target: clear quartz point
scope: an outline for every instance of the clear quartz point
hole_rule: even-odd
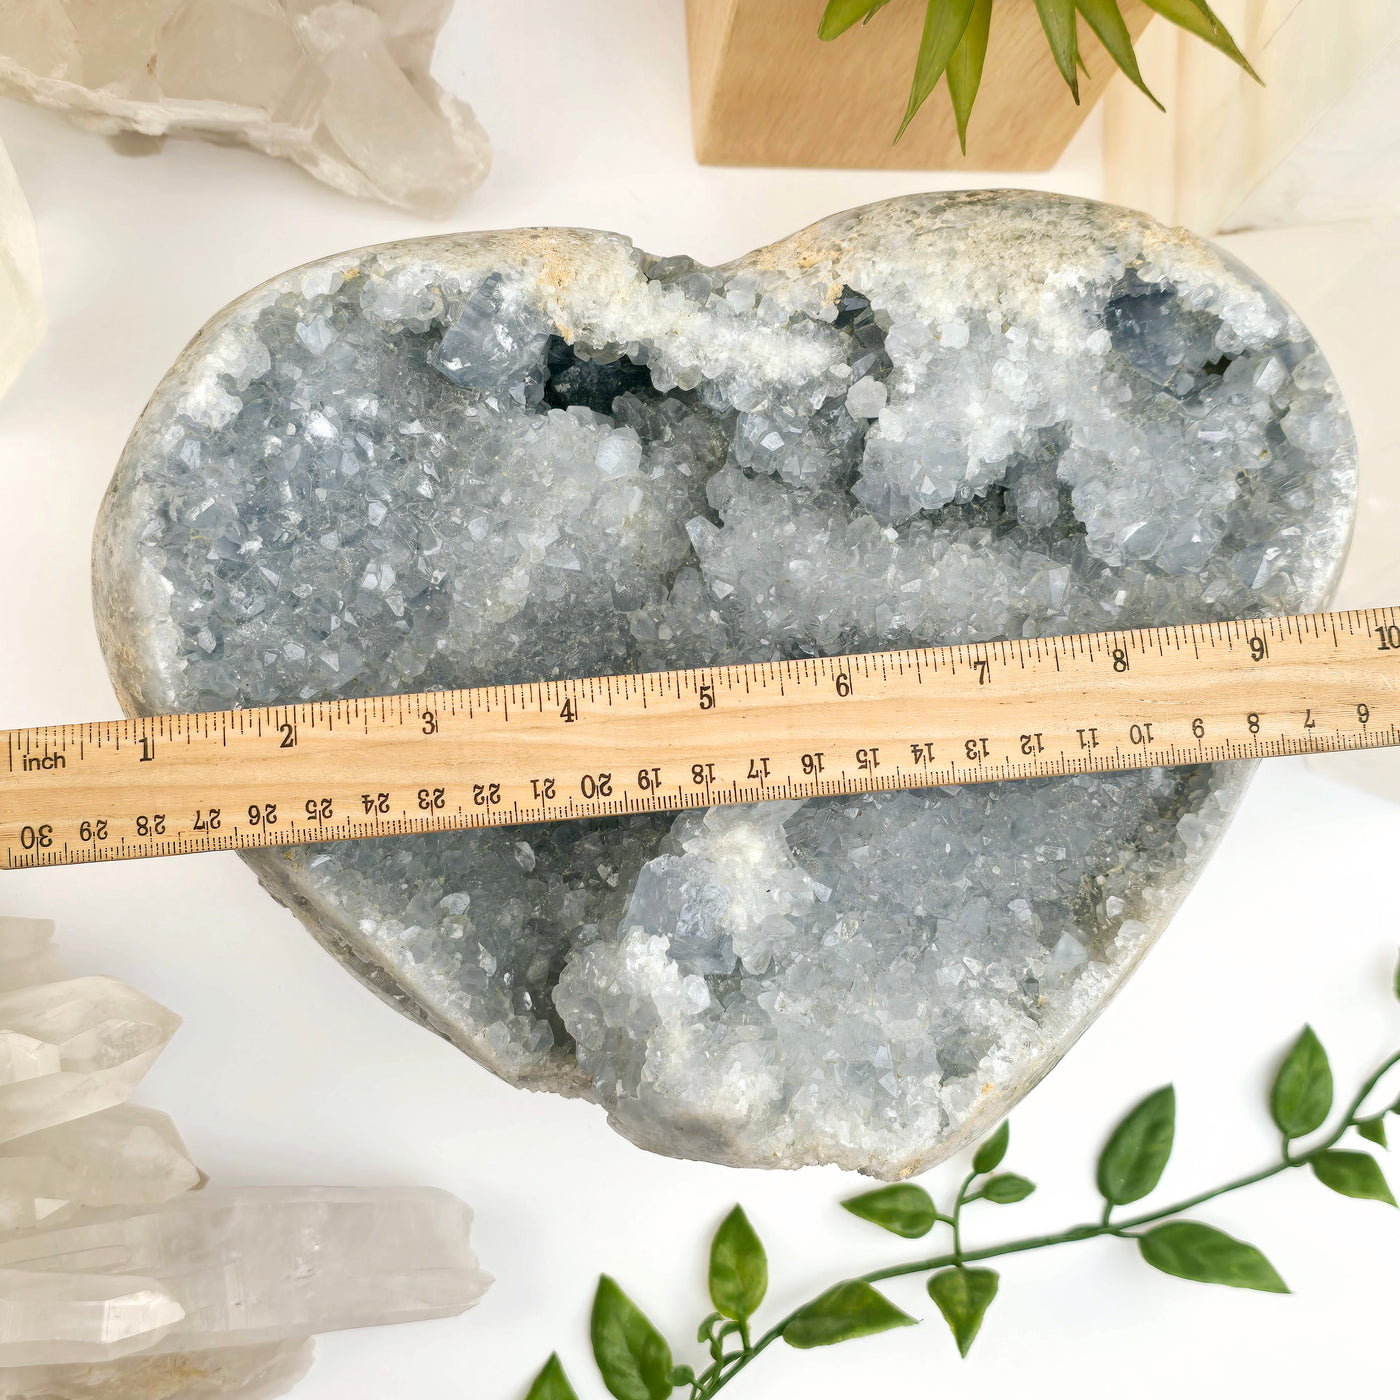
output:
[[[193,1190],[156,1206],[93,1211],[55,1228],[13,1234],[0,1239],[0,1289],[22,1272],[41,1290],[55,1277],[155,1279],[160,1291],[179,1302],[177,1316],[164,1316],[162,1335],[143,1349],[174,1351],[278,1342],[322,1331],[452,1316],[477,1303],[489,1282],[467,1243],[472,1212],[452,1195],[427,1188],[382,1188],[364,1191],[325,1187],[261,1187]],[[78,1354],[39,1358],[48,1361],[94,1359]]]
[[[233,139],[295,162],[334,188],[436,216],[446,215],[486,176],[491,146],[469,107],[439,86],[429,74],[433,45],[451,10],[451,0],[106,0],[27,0],[6,6],[0,30],[0,92],[64,111],[80,126],[108,135],[147,139],[188,134],[225,142]]]
[[[0,1374],[0,1400],[270,1400],[295,1384],[312,1361],[311,1335],[320,1331],[451,1316],[476,1304],[489,1283],[469,1245],[471,1211],[448,1193],[425,1188],[274,1187],[209,1190],[166,1115],[124,1101],[180,1022],[171,1013],[117,981],[104,978],[67,979],[52,944],[52,921],[0,916],[0,1007]]]

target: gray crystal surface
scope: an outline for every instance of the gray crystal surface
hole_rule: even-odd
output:
[[[1325,601],[1346,545],[1355,487],[1354,439],[1329,369],[1303,326],[1256,277],[1192,237],[1107,205],[1001,191],[913,197],[842,214],[719,269],[645,254],[617,235],[556,229],[440,237],[331,257],[254,290],[210,323],[171,370],[133,433],[104,506],[94,555],[97,615],[111,672],[128,711],[184,710],[1305,610]],[[366,982],[512,1083],[594,1098],[624,1134],[657,1151],[753,1166],[832,1162],[892,1178],[920,1169],[982,1130],[1055,1063],[1161,931],[1237,802],[1246,773],[1191,768],[270,851],[247,856],[266,886]]]

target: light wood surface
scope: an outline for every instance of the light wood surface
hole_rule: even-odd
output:
[[[1384,609],[891,652],[28,729],[0,733],[0,854],[9,868],[379,836],[838,794],[1386,746],[1400,742],[1400,609]]]
[[[696,158],[705,164],[902,169],[1038,170],[1052,166],[1109,83],[1115,65],[1085,23],[1078,27],[1086,70],[1080,74],[1081,106],[1076,106],[1054,64],[1032,0],[998,0],[993,9],[988,56],[969,132],[967,157],[961,153],[945,83],[941,82],[898,145],[892,143],[905,109],[927,6],[920,0],[893,0],[870,21],[827,43],[816,37],[826,0],[686,0]],[[1153,16],[1139,0],[1123,0],[1123,14],[1133,36],[1139,35]]]

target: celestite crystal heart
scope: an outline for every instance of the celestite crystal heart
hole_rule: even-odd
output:
[[[117,691],[129,712],[183,710],[1313,609],[1325,602],[1345,549],[1355,491],[1354,440],[1334,381],[1306,329],[1256,277],[1189,235],[1093,202],[1008,192],[912,197],[842,214],[719,269],[645,254],[617,235],[561,229],[448,236],[342,254],[275,278],[211,320],[163,381],[131,437],[101,514],[95,554],[96,615]],[[1193,880],[1242,793],[1243,770],[1184,769],[263,852],[246,857],[267,888],[370,987],[514,1084],[593,1098],[632,1140],[657,1151],[749,1166],[835,1162],[889,1178],[920,1170],[984,1129],[1052,1066],[1138,962]]]

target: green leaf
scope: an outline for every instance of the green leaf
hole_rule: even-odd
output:
[[[1400,1000],[1400,960],[1397,964],[1393,984],[1393,989],[1397,1000]]]
[[[980,1329],[986,1310],[997,1294],[1000,1278],[994,1270],[981,1268],[951,1268],[935,1274],[928,1280],[928,1292],[952,1330],[961,1355],[965,1358]]]
[[[1262,85],[1262,81],[1237,46],[1228,31],[1204,0],[1144,0],[1148,6],[1174,24],[1201,38],[1228,56],[1251,77]]]
[[[600,1277],[591,1315],[591,1338],[594,1356],[607,1389],[619,1400],[664,1400],[672,1392],[670,1377],[672,1359],[670,1347],[654,1326],[608,1275]]]
[[[691,1385],[695,1379],[695,1374],[692,1367],[687,1364],[672,1368],[669,1379],[673,1387],[677,1387]]]
[[[579,1400],[565,1373],[557,1353],[553,1353],[535,1378],[524,1400]]]
[[[1115,1129],[1100,1156],[1097,1169],[1097,1184],[1101,1195],[1112,1205],[1126,1205],[1145,1197],[1157,1186],[1173,1147],[1175,1100],[1173,1086],[1166,1086],[1150,1095],[1131,1110]]]
[[[1146,1232],[1138,1238],[1141,1255],[1146,1262],[1163,1272],[1185,1279],[1277,1293],[1288,1293],[1287,1287],[1265,1257],[1256,1249],[1214,1228],[1193,1221],[1171,1221]]]
[[[1036,1189],[1034,1183],[1019,1175],[1011,1173],[1005,1173],[990,1178],[982,1188],[980,1194],[983,1199],[998,1204],[1010,1204],[1019,1202],[1027,1198]]]
[[[1130,35],[1116,0],[1075,0],[1076,5],[1118,66],[1139,89],[1161,110],[1166,110],[1146,85],[1139,70]]]
[[[1043,29],[1056,64],[1076,103],[1080,101],[1078,82],[1079,56],[1077,38],[1077,24],[1074,0],[1035,0]]]
[[[972,1166],[974,1172],[984,1174],[992,1172],[1003,1160],[1009,1144],[1009,1121],[1005,1119],[993,1135],[980,1144],[974,1156]]]
[[[913,82],[905,115],[895,139],[899,140],[923,103],[931,93],[942,75],[968,26],[975,0],[927,0],[927,12]]]
[[[1333,1082],[1327,1055],[1311,1028],[1306,1026],[1284,1059],[1272,1086],[1270,1106],[1274,1121],[1287,1138],[1306,1136],[1322,1125],[1331,1109],[1333,1096]]]
[[[763,1246],[742,1208],[736,1205],[720,1224],[712,1243],[709,1268],[709,1292],[715,1307],[723,1316],[740,1321],[746,1320],[760,1305],[766,1293],[768,1282],[767,1258]]]
[[[1359,1121],[1356,1126],[1360,1136],[1383,1148],[1388,1148],[1388,1144],[1383,1112],[1372,1118]]]
[[[875,1224],[902,1237],[911,1239],[925,1236],[938,1220],[936,1208],[927,1191],[911,1183],[899,1183],[866,1192],[842,1202],[843,1208],[857,1217]]]
[[[1311,1166],[1314,1174],[1320,1182],[1342,1195],[1358,1199],[1378,1200],[1395,1206],[1396,1202],[1379,1166],[1369,1154],[1351,1151],[1329,1150],[1311,1158]]]
[[[963,155],[967,153],[966,137],[969,118],[980,85],[988,45],[992,0],[974,0],[973,10],[966,29],[947,66],[947,80]]]
[[[801,1309],[783,1329],[783,1339],[792,1346],[804,1349],[829,1345],[914,1324],[918,1321],[891,1303],[868,1283],[855,1280],[835,1285]]]
[[[858,22],[867,21],[890,0],[829,0],[819,24],[818,37],[825,41],[834,39]]]

